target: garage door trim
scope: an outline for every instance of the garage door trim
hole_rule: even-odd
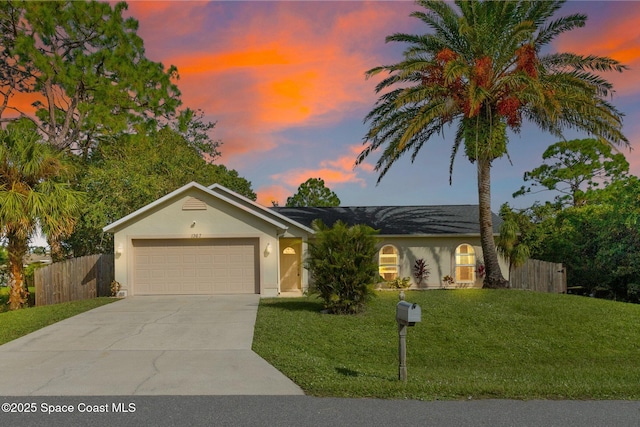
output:
[[[248,237],[208,236],[196,238],[151,236],[147,237],[134,237],[130,239],[132,251],[131,264],[131,295],[184,295],[193,294],[208,295],[242,293],[260,294],[260,287],[262,272],[259,255],[260,237]]]

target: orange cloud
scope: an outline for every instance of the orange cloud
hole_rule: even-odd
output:
[[[369,173],[374,171],[374,166],[369,163],[364,162],[356,166],[355,161],[357,157],[362,151],[362,145],[357,144],[349,147],[349,154],[341,157],[336,160],[327,160],[322,163],[346,171],[352,169],[359,169]]]
[[[279,174],[273,175],[270,177],[276,181],[285,183],[291,187],[296,188],[302,183],[311,178],[319,178],[323,179],[328,187],[332,188],[339,184],[358,182],[362,185],[364,184],[364,180],[358,177],[355,172],[350,172],[329,168],[318,168],[316,169],[300,169],[292,170]]]
[[[217,54],[210,55],[192,54],[173,57],[172,61],[180,65],[179,70],[181,74],[189,75],[195,73],[211,73],[225,71],[230,71],[235,68],[246,67],[251,67],[251,68],[264,66],[287,65],[290,61],[280,53],[276,47],[265,46],[262,50],[252,49],[241,52],[224,52]]]
[[[615,7],[608,9],[606,14],[599,16],[590,16],[585,29],[578,29],[564,34],[558,38],[555,44],[556,49],[561,52],[571,52],[585,55],[592,54],[611,57],[630,67],[630,69],[621,73],[611,72],[602,74],[606,79],[613,83],[615,90],[622,95],[628,95],[637,92],[640,88],[638,84],[637,71],[640,66],[640,16],[636,2],[614,2]]]
[[[223,156],[227,157],[254,151],[265,151],[278,145],[272,134],[293,127],[330,125],[354,114],[365,106],[372,105],[375,98],[373,83],[364,80],[364,71],[378,64],[374,50],[383,45],[384,36],[396,28],[398,19],[407,19],[408,10],[398,10],[398,6],[385,3],[355,3],[287,2],[269,3],[268,16],[256,13],[249,7],[234,9],[237,21],[242,23],[242,29],[232,26],[208,33],[215,43],[199,45],[186,51],[172,51],[162,60],[177,66],[181,77],[178,83],[183,95],[184,105],[204,110],[206,114],[219,122],[214,134],[223,140]],[[154,13],[166,14],[173,9],[161,8],[158,12],[151,8]],[[141,28],[145,28],[146,22],[141,22]],[[270,135],[272,140],[265,143]]]
[[[327,186],[332,189],[341,185],[355,183],[365,187],[366,181],[357,173],[361,170],[365,172],[371,172],[374,168],[370,165],[365,163],[354,169],[356,156],[360,151],[359,145],[353,145],[348,147],[348,154],[340,157],[334,160],[328,160],[320,161],[320,168],[299,168],[270,176],[275,181],[285,184],[294,189],[310,178],[322,178]]]
[[[286,203],[286,199],[293,194],[292,192],[283,186],[279,185],[271,185],[262,187],[256,190],[257,200],[258,203],[264,206],[271,207],[273,202],[275,202],[282,206]]]
[[[29,93],[15,92],[9,99],[8,108],[4,111],[3,116],[9,118],[17,117],[21,114],[10,108],[15,108],[24,113],[31,116],[35,115],[35,108],[32,104],[37,101],[45,101],[42,95],[38,93]]]

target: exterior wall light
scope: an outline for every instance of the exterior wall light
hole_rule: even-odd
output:
[[[123,252],[123,244],[121,243],[117,246],[116,253],[117,255],[121,255]]]
[[[271,243],[267,243],[264,253],[265,257],[269,256],[270,255],[272,251],[272,247]]]

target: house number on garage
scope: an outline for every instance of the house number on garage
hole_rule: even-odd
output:
[[[196,238],[201,238],[202,234],[191,234],[191,238],[198,239]]]

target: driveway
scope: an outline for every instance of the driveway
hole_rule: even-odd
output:
[[[259,299],[259,295],[223,295],[219,296],[185,296],[131,297],[95,309],[57,323],[1,346],[0,353],[3,369],[0,384],[0,395],[9,396],[40,395],[44,396],[135,395],[299,395],[304,394],[300,388],[251,350],[254,327]]]

